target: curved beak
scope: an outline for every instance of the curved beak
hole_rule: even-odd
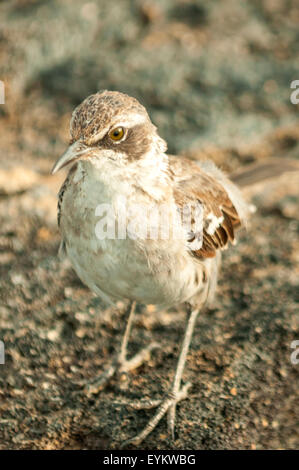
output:
[[[69,146],[69,147],[65,153],[57,160],[53,168],[52,169],[51,173],[54,174],[61,169],[71,163],[78,159],[83,155],[89,151],[90,149],[86,147],[82,143],[78,141]]]

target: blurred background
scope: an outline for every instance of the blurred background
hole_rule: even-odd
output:
[[[79,281],[67,263],[56,259],[59,235],[56,225],[56,195],[65,175],[48,176],[52,165],[68,144],[70,113],[86,96],[101,89],[118,90],[134,96],[145,105],[172,153],[184,154],[195,159],[209,158],[228,172],[251,163],[278,157],[299,158],[298,106],[290,103],[291,82],[299,78],[299,5],[297,0],[236,1],[144,0],[85,1],[73,0],[0,0],[0,77],[5,87],[5,104],[0,105],[0,336],[6,347],[6,364],[0,367],[0,448],[110,448],[111,442],[123,439],[144,425],[150,414],[112,405],[126,390],[126,384],[112,388],[92,400],[86,398],[79,386],[104,368],[119,340],[121,329],[118,309],[106,309]],[[299,370],[289,361],[291,341],[298,338],[298,175],[269,185],[254,198],[258,211],[247,234],[241,236],[241,243],[226,255],[221,279],[222,294],[212,311],[201,317],[190,356],[189,372],[184,375],[194,382],[190,401],[179,406],[177,448],[296,448],[299,444],[296,416],[299,412],[296,385]],[[138,396],[143,393],[160,396],[170,380],[184,323],[183,312],[165,312],[158,320],[153,309],[141,308],[132,353],[154,336],[163,349],[128,382]],[[151,448],[169,448],[164,422],[145,444]]]

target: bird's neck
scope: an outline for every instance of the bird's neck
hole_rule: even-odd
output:
[[[143,192],[156,201],[163,200],[170,186],[170,177],[168,156],[164,153],[158,153],[156,149],[152,149],[140,158],[132,161],[124,160],[118,160],[106,158],[96,159],[85,159],[78,162],[74,178],[78,182],[82,179],[83,184],[91,184],[95,191],[102,194],[104,199],[108,200],[117,195],[122,195],[128,197],[133,196],[136,191]]]

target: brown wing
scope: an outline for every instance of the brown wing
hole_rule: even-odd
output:
[[[180,209],[188,204],[200,203],[203,211],[202,245],[200,249],[192,250],[192,253],[196,256],[202,258],[215,257],[217,249],[223,249],[227,247],[229,241],[233,242],[235,238],[235,230],[241,225],[241,221],[236,209],[227,192],[222,185],[217,179],[200,168],[196,163],[184,158],[170,156],[169,161],[174,184],[174,196],[176,204]],[[193,240],[197,236],[196,232],[191,232],[189,242]]]

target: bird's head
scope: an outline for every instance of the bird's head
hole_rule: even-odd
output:
[[[86,158],[91,159],[98,159],[104,157],[120,161],[135,161],[154,153],[164,153],[167,147],[165,141],[158,136],[156,128],[152,123],[145,108],[134,98],[120,92],[102,91],[88,97],[74,110],[70,124],[71,139],[69,148],[57,161],[52,170],[53,174],[67,165],[77,160]]]

